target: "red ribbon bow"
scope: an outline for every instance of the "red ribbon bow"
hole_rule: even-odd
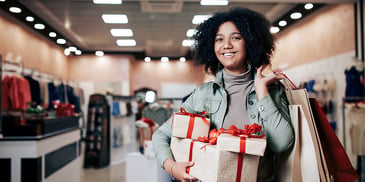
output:
[[[203,122],[208,125],[209,125],[209,122],[205,119],[206,117],[206,111],[203,111],[198,114],[186,112],[186,111],[182,106],[180,109],[180,112],[176,114],[185,115],[187,115],[193,117],[198,117],[202,118]]]

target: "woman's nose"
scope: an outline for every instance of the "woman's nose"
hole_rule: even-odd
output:
[[[228,48],[232,48],[232,46],[231,42],[227,40],[228,41],[224,41],[224,43],[223,48],[227,49]]]

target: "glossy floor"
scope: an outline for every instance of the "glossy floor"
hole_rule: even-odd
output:
[[[82,169],[81,172],[81,182],[124,182],[126,181],[125,168],[125,163],[121,163],[121,164],[110,166],[104,168],[96,169]]]

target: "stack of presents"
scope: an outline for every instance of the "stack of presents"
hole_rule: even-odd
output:
[[[225,182],[229,181],[244,182],[255,182],[257,179],[257,173],[260,156],[263,156],[266,148],[266,138],[260,125],[255,124],[249,125],[245,125],[245,129],[239,129],[233,125],[227,130],[222,128],[218,130],[210,128],[210,121],[204,112],[198,114],[188,113],[181,107],[180,112],[172,114],[172,124],[171,149],[176,162],[181,162],[194,161],[194,165],[186,170],[189,174],[204,182]],[[152,123],[147,118],[143,118],[136,123],[140,133],[141,138],[145,151],[145,155],[149,155],[148,153],[151,142],[153,132],[158,128],[158,125]]]
[[[264,155],[266,144],[266,138],[260,126],[256,124],[250,125],[246,125],[244,129],[239,129],[233,125],[227,130],[222,128],[218,130],[210,128],[210,121],[206,116],[204,112],[199,114],[194,114],[186,112],[182,107],[180,112],[173,115],[172,128],[171,149],[176,162],[194,161],[194,165],[186,171],[193,176],[204,182],[225,182],[229,181],[244,182],[253,182],[257,180],[257,174],[259,158]]]

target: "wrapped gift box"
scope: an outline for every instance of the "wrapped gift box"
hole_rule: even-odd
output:
[[[260,156],[256,155],[245,154],[219,150],[217,146],[189,139],[184,139],[172,137],[171,142],[171,147],[173,155],[174,155],[175,161],[179,162],[194,161],[194,165],[189,170],[189,174],[197,178],[203,182],[225,182],[230,181],[253,182],[257,181],[257,173],[259,160]]]
[[[140,136],[141,144],[144,145],[144,142],[147,140],[152,140],[152,136],[154,132],[154,131],[158,129],[159,125],[157,124],[151,120],[147,118],[142,118],[139,120],[135,122],[137,128],[138,128]]]
[[[182,138],[196,139],[201,136],[208,136],[209,131],[210,127],[209,119],[203,116],[198,114],[194,114],[185,112],[182,108],[181,112],[173,114],[172,125],[172,136]]]
[[[240,136],[234,136],[230,134],[225,134],[223,133],[218,137],[217,142],[217,148],[220,150],[226,151],[237,152],[248,154],[263,156],[266,148],[266,138],[264,137],[246,136],[248,135]]]

